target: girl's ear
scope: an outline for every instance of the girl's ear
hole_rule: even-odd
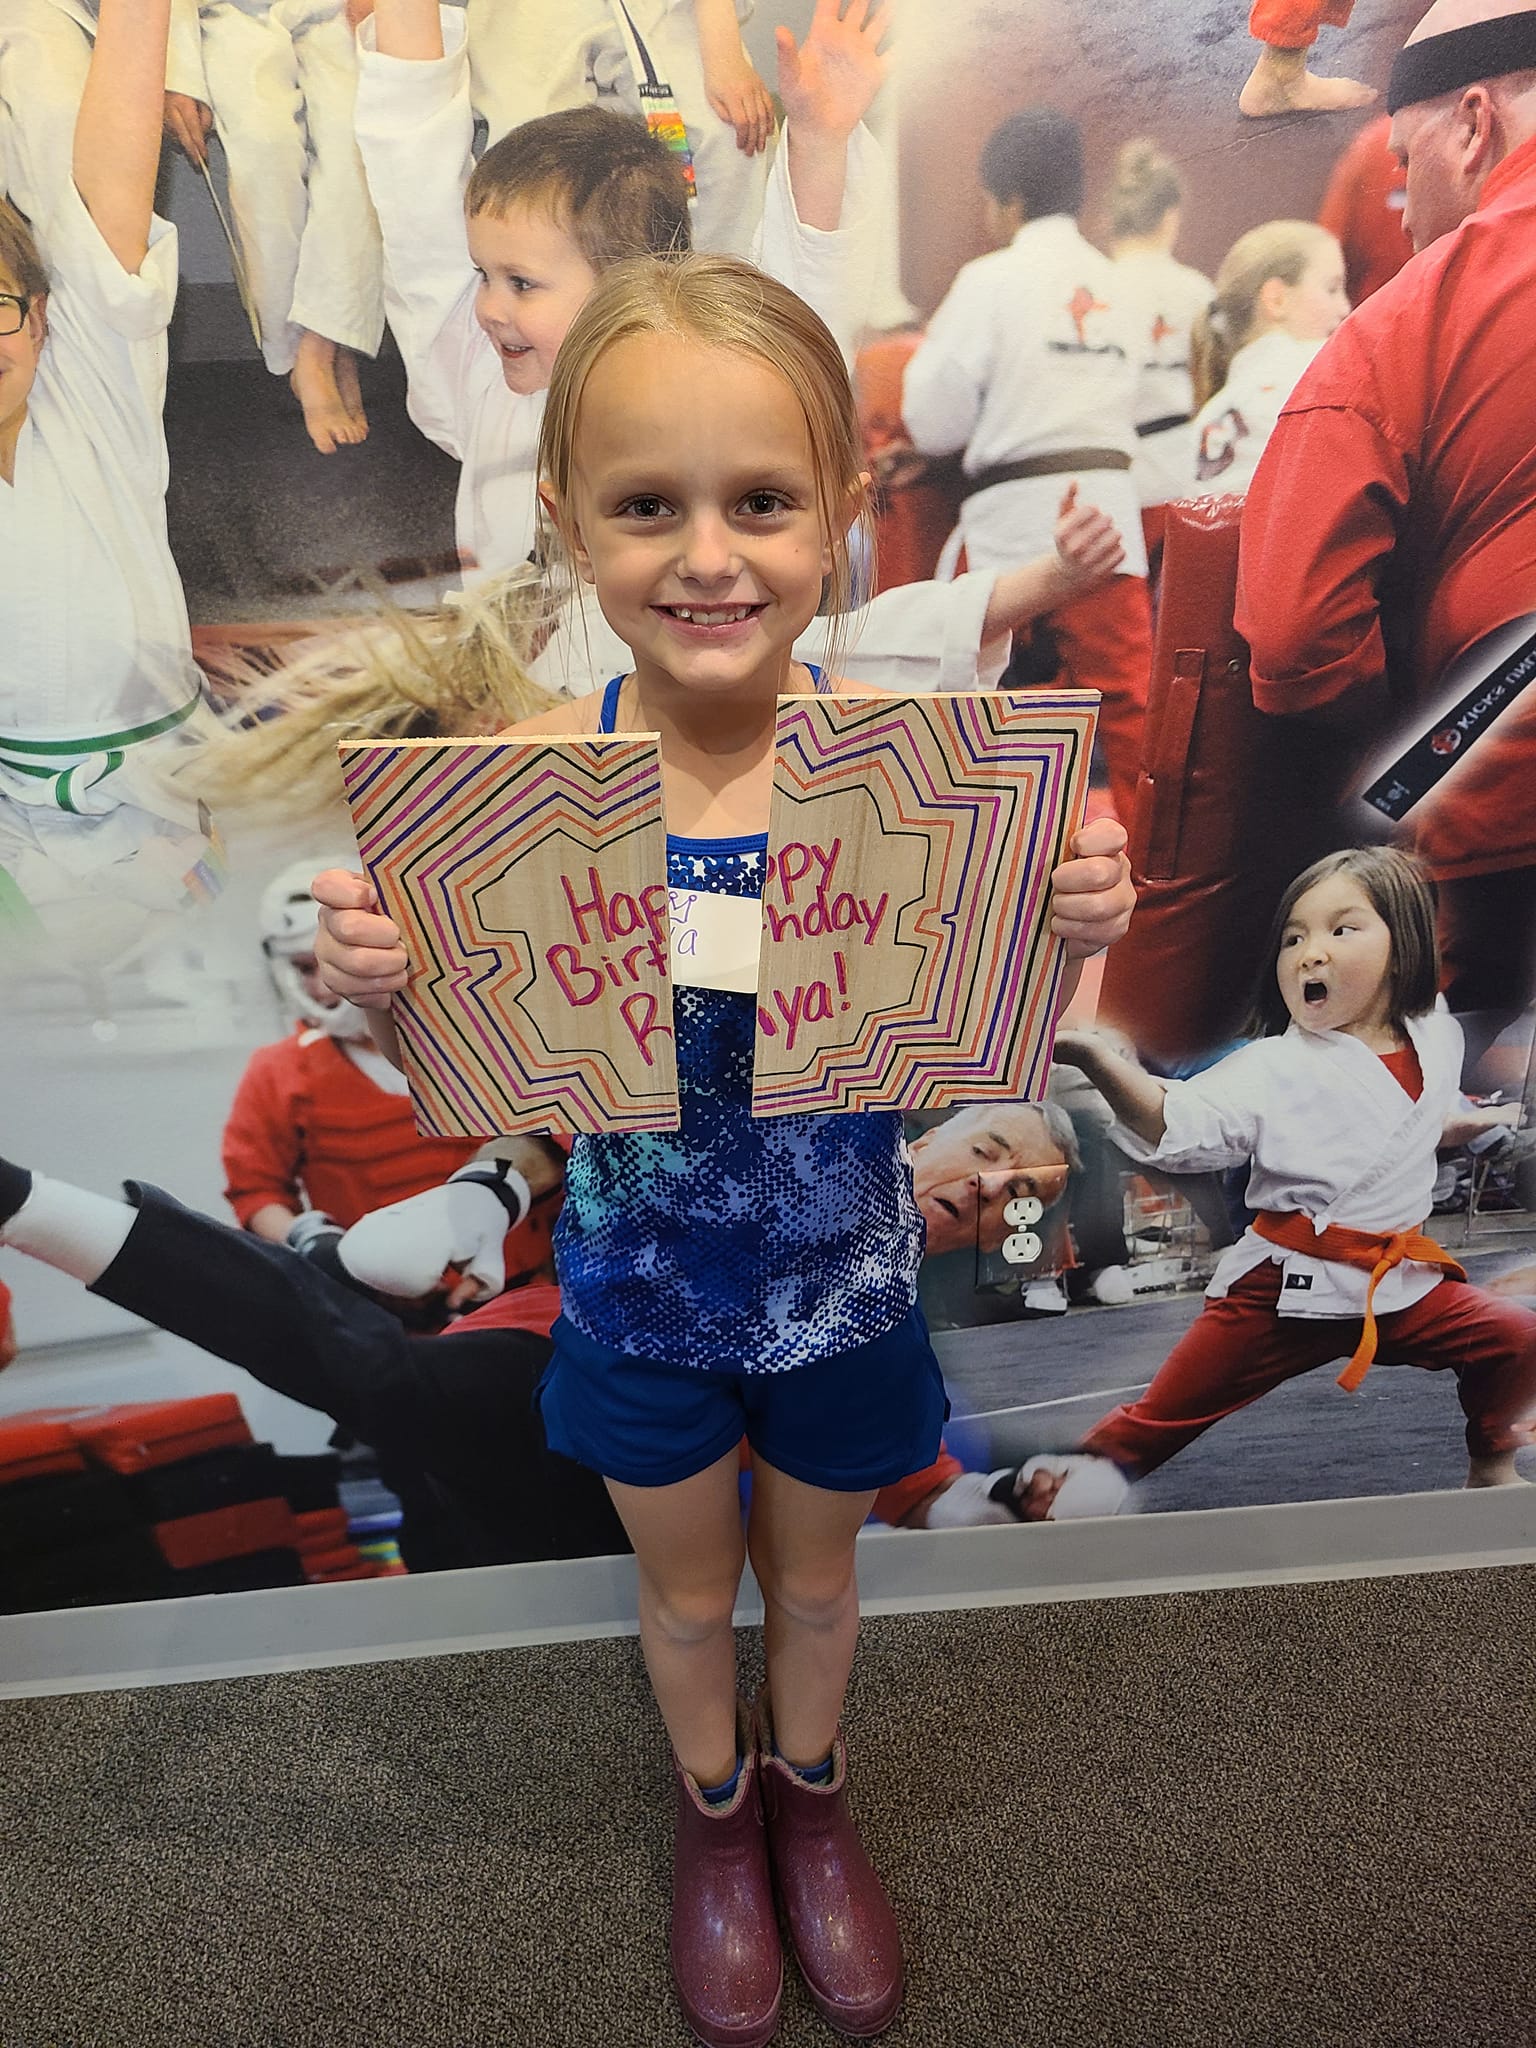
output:
[[[873,480],[871,472],[865,469],[844,491],[838,513],[840,523],[838,536],[829,536],[822,555],[821,572],[824,579],[832,575],[839,547],[846,549],[848,545],[847,537],[855,525],[860,514],[869,503]]]
[[[1256,304],[1259,314],[1273,325],[1282,325],[1288,308],[1290,287],[1280,277],[1270,277],[1263,282],[1258,294]]]

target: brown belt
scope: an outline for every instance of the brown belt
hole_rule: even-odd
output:
[[[1087,447],[1064,450],[987,468],[965,479],[965,500],[997,485],[1025,479],[1081,472],[1130,470],[1132,457],[1121,450]]]

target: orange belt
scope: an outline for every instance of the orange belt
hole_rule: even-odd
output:
[[[1465,1281],[1465,1269],[1419,1228],[1391,1234],[1372,1234],[1331,1223],[1318,1233],[1311,1221],[1299,1212],[1260,1212],[1252,1225],[1258,1235],[1288,1251],[1348,1265],[1370,1273],[1360,1342],[1337,1382],[1348,1392],[1357,1390],[1377,1352],[1377,1328],[1373,1305],[1376,1287],[1383,1276],[1406,1259],[1440,1268],[1446,1275]]]

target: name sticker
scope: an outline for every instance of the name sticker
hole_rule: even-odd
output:
[[[705,987],[744,993],[757,992],[762,928],[762,900],[673,888],[669,893],[672,980],[678,985]]]

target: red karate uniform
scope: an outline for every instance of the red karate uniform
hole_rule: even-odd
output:
[[[297,1210],[307,1205],[325,1211],[346,1229],[371,1211],[438,1185],[479,1152],[478,1139],[424,1138],[416,1130],[409,1098],[381,1089],[330,1037],[302,1030],[289,1038],[254,1052],[241,1078],[223,1135],[223,1159],[227,1180],[226,1197],[243,1228],[263,1205],[278,1204]]]
[[[1344,27],[1351,18],[1354,0],[1255,0],[1250,12],[1249,31],[1252,37],[1269,45],[1286,49],[1310,47],[1316,41],[1321,25]]]
[[[1298,384],[1265,451],[1248,495],[1242,534],[1236,626],[1251,646],[1254,700],[1264,712],[1322,715],[1349,726],[1355,736],[1340,749],[1373,758],[1385,732],[1406,742],[1438,697],[1437,682],[1454,659],[1495,629],[1536,610],[1536,435],[1532,434],[1531,335],[1536,318],[1536,143],[1534,138],[1510,154],[1489,177],[1477,212],[1415,259],[1343,323]],[[1536,689],[1531,689],[1489,726],[1406,819],[1407,832],[1441,881],[1536,867]]]
[[[1383,115],[1363,128],[1336,161],[1318,216],[1319,223],[1338,238],[1346,258],[1346,288],[1352,304],[1358,306],[1398,273],[1413,252],[1403,225],[1407,172],[1387,148],[1392,117]]]

